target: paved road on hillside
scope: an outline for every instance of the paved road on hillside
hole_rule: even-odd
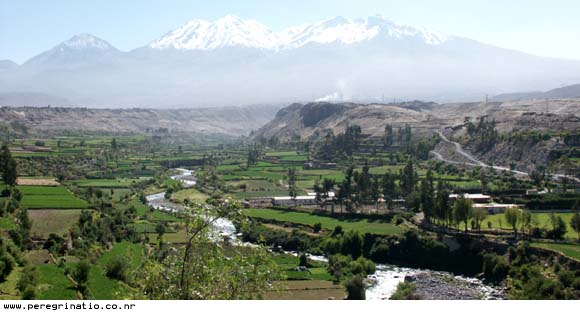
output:
[[[473,163],[454,161],[445,158],[439,153],[434,151],[430,151],[436,158],[447,163],[453,164],[457,164],[475,167],[482,167],[491,168],[502,171],[508,171],[520,175],[529,177],[528,173],[516,170],[511,170],[510,168],[499,166],[492,166],[485,163],[479,160],[471,154],[465,151],[459,143],[454,141],[449,140],[441,131],[438,131],[438,135],[440,136],[442,140],[453,145],[454,145],[456,152],[462,155]],[[552,179],[558,180],[565,177],[580,184],[580,179],[575,177],[562,174],[552,174]]]

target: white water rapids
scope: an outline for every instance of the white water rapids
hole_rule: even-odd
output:
[[[398,284],[404,280],[406,276],[412,276],[421,273],[429,273],[449,276],[461,281],[477,286],[478,290],[484,299],[491,298],[496,289],[485,285],[478,279],[453,275],[449,273],[435,271],[424,269],[417,269],[385,264],[377,264],[375,273],[367,277],[371,284],[366,291],[366,300],[375,300],[388,299],[396,290]],[[146,197],[149,206],[159,210],[173,213],[185,210],[185,206],[170,201],[165,199],[165,193],[161,193],[153,194]],[[222,218],[213,223],[216,231],[221,237],[229,239],[245,246],[256,246],[253,244],[244,244],[237,239],[238,234],[234,225],[230,220]],[[174,179],[182,181],[185,187],[193,187],[196,183],[193,171],[184,169],[175,169],[180,173],[171,177]],[[308,258],[314,261],[319,261],[326,262],[327,258],[323,256],[309,255]],[[294,252],[285,252],[289,254],[298,255]]]

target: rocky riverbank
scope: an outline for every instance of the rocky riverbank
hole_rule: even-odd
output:
[[[433,272],[423,272],[412,275],[405,276],[405,281],[412,283],[416,286],[416,295],[425,300],[465,300],[488,299],[494,300],[503,299],[507,299],[507,293],[505,288],[492,287],[485,285],[479,280],[471,278],[466,278],[459,276],[455,276],[447,273]]]

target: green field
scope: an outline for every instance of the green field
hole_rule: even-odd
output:
[[[575,259],[580,261],[580,245],[567,244],[547,243],[543,243],[535,242],[531,244],[531,245],[536,247],[548,249],[556,251],[561,253],[567,256]]]
[[[20,299],[20,293],[17,287],[18,279],[19,281],[21,267],[16,267],[8,276],[4,282],[0,282],[0,300],[16,300]]]
[[[333,279],[326,269],[324,264],[318,262],[308,261],[314,266],[307,271],[299,271],[294,269],[299,265],[299,258],[296,256],[284,254],[277,254],[272,257],[280,269],[283,273],[283,279],[292,280],[323,280],[330,281]]]
[[[71,281],[64,275],[64,270],[53,264],[43,264],[37,266],[40,273],[37,298],[43,300],[72,300],[77,299],[77,293]]]
[[[87,202],[77,197],[64,187],[60,186],[17,186],[18,189],[22,191],[24,196],[21,204],[28,209],[82,209],[90,207]]]
[[[398,235],[404,233],[405,229],[390,223],[378,221],[373,221],[366,219],[338,219],[325,216],[321,216],[304,212],[276,210],[277,209],[245,209],[243,213],[250,217],[277,221],[278,222],[287,222],[312,226],[317,223],[321,223],[323,229],[332,230],[338,225],[342,226],[346,230],[356,230],[362,233],[368,233],[382,235]]]
[[[482,226],[482,230],[487,229],[488,227],[487,222],[492,222],[492,229],[497,229],[501,227],[502,229],[511,230],[511,227],[507,223],[505,218],[505,214],[495,214],[493,215],[489,215],[483,223]],[[532,218],[533,222],[537,223],[538,227],[550,229],[549,213],[533,213]],[[562,217],[567,227],[567,232],[565,236],[567,238],[573,239],[577,239],[578,235],[570,226],[570,221],[573,214],[571,213],[556,213],[557,215]]]
[[[80,199],[71,195],[68,196],[64,195],[59,196],[51,195],[32,195],[30,196],[25,196],[22,201],[23,206],[29,209],[81,209],[88,208],[89,206],[86,201]]]
[[[2,217],[0,217],[0,230],[7,230],[16,229],[17,227],[16,223],[11,219]]]
[[[159,210],[150,211],[150,207],[142,203],[138,200],[134,199],[135,200],[131,200],[127,206],[134,206],[137,211],[137,215],[140,217],[148,216],[149,220],[154,221],[179,221],[179,219],[173,215]]]
[[[126,292],[130,290],[126,285],[121,282],[117,280],[111,279],[106,276],[104,269],[99,266],[92,265],[89,277],[88,285],[94,299],[101,300],[109,300],[118,299],[123,296],[124,296]]]
[[[61,186],[17,186],[17,189],[21,191],[25,196],[30,195],[49,195],[53,196],[60,195],[67,195],[71,194],[65,187]]]
[[[131,269],[136,269],[140,266],[143,261],[144,251],[143,245],[129,242],[122,242],[114,245],[112,249],[102,255],[98,260],[98,264],[104,266],[115,257],[124,257],[128,259],[130,263]]]
[[[177,202],[182,202],[186,199],[189,199],[190,201],[203,202],[208,198],[208,195],[204,194],[200,192],[197,189],[193,188],[189,188],[191,189],[187,189],[181,190],[172,194],[171,199]]]
[[[295,151],[272,151],[266,153],[266,156],[277,157],[292,156],[296,156],[299,154]]]
[[[42,238],[47,238],[50,233],[54,233],[61,235],[67,233],[68,229],[78,222],[79,217],[82,210],[30,210],[29,215],[33,223],[31,231],[32,235]]]
[[[128,188],[133,184],[148,178],[129,179],[131,178],[120,178],[118,179],[96,179],[76,180],[69,182],[79,187],[88,187],[113,188]]]

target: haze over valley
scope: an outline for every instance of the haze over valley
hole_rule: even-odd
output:
[[[212,22],[194,19],[141,47],[128,51],[120,51],[105,40],[89,34],[79,34],[29,59],[20,66],[7,60],[0,62],[0,104],[17,106],[62,105],[115,108],[145,107],[170,108],[232,106],[256,104],[287,104],[295,102],[326,101],[374,102],[394,99],[444,102],[455,101],[478,101],[502,93],[551,89],[562,85],[580,82],[580,61],[545,58],[489,45],[471,39],[442,34],[425,28],[401,25],[383,16],[354,19],[336,17],[275,32],[259,22],[228,15]]]
[[[206,310],[194,300],[575,300],[577,304],[561,304],[563,310],[574,310],[580,300],[580,55],[578,3],[568,0],[515,2],[442,0],[438,1],[317,0],[269,1],[254,0],[80,1],[0,0],[0,60],[0,96],[0,296],[7,314],[23,309],[109,309],[171,313],[220,312],[220,302]],[[316,303],[321,312],[343,314],[384,311],[452,315],[474,311],[459,301],[441,308],[417,309],[425,303]],[[231,303],[225,312],[256,315],[288,310],[294,313],[312,313],[312,303]],[[543,315],[559,306],[535,301],[529,304],[482,303],[481,312],[502,314],[508,306],[526,313]],[[395,22],[397,18],[414,25],[433,24],[449,32]],[[157,300],[181,300],[164,305]],[[19,300],[51,300],[45,303]]]

